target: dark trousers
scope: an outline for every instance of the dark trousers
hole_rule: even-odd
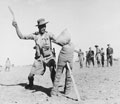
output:
[[[109,66],[109,63],[111,67],[113,64],[113,57],[109,55],[107,57],[107,66]]]
[[[104,66],[104,56],[102,54],[101,58],[101,62],[103,68]]]
[[[89,60],[89,64],[91,64],[91,61],[94,67],[94,57],[91,57]]]

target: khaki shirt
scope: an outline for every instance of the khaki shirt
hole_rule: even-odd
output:
[[[51,33],[46,32],[41,36],[39,32],[36,32],[29,35],[25,36],[23,36],[22,39],[30,40],[34,40],[36,45],[40,48],[36,50],[40,50],[39,51],[40,56],[42,54],[45,58],[45,56],[52,55],[52,49],[51,51],[52,47],[51,44],[51,40],[55,40],[55,36]]]

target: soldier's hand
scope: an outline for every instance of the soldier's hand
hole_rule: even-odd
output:
[[[12,24],[16,29],[17,25],[17,22],[13,20],[12,23]]]

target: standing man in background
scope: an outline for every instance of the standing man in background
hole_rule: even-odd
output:
[[[80,48],[79,51],[74,51],[77,53],[78,53],[79,62],[80,66],[80,68],[83,68],[84,56],[84,54]]]
[[[5,64],[5,71],[10,71],[11,63],[10,64],[10,59],[8,57]]]
[[[98,45],[95,45],[96,51],[95,57],[96,57],[98,67],[102,66],[101,65],[101,53]]]
[[[104,56],[105,55],[104,50],[105,49],[101,48],[101,61],[102,67],[104,67],[104,63],[105,59]]]
[[[111,67],[113,64],[113,48],[109,45],[111,44],[107,44],[107,46],[108,46],[106,50],[107,62],[107,66],[109,66],[109,62]]]
[[[91,61],[94,67],[94,52],[91,48],[90,46],[88,53],[89,59],[89,64],[91,64]]]
[[[86,53],[86,63],[85,61],[86,67],[90,68],[89,67],[89,63],[90,65],[89,60],[89,55],[87,50]]]

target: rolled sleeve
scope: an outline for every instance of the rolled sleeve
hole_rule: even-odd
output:
[[[35,38],[34,32],[33,34],[29,34],[29,35],[23,37],[23,39],[28,40],[34,40]]]

